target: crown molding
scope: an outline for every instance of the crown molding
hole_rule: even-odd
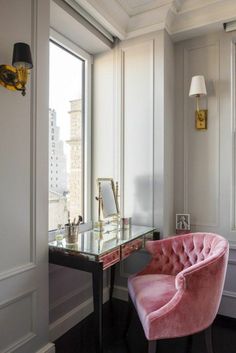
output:
[[[217,5],[217,3],[224,2],[226,1],[224,0],[192,0],[184,1],[186,0],[181,0],[179,12],[182,13],[190,12],[198,9],[202,9],[207,6],[210,5]]]
[[[164,29],[165,25],[165,20],[167,16],[168,12],[170,8],[170,4],[168,4],[152,10],[151,10],[135,16],[132,16],[129,21],[127,31],[127,35],[128,37],[133,36],[134,33],[140,33],[141,31],[141,34],[146,33],[152,31],[152,28],[163,29]]]
[[[185,39],[192,36],[205,33],[209,31],[222,29],[223,22],[229,21],[235,19],[236,7],[236,0],[152,0],[144,2],[130,0],[72,0],[83,8],[114,36],[122,40],[159,30],[166,29],[172,37],[174,41]]]
[[[188,11],[180,11],[177,16],[172,17],[172,22],[170,28],[170,33],[174,41],[182,40],[193,36],[203,34],[212,31],[223,30],[223,23],[235,19],[236,9],[236,0],[208,0],[208,4],[204,6],[192,9]]]
[[[115,36],[122,40],[126,38],[127,34],[127,29],[129,21],[129,16],[120,5],[116,0],[72,0],[83,8],[114,36]]]

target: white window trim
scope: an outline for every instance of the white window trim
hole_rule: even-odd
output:
[[[92,76],[92,69],[93,57],[77,45],[64,36],[53,29],[50,29],[50,40],[52,40],[63,48],[67,49],[69,52],[73,53],[78,56],[85,61],[85,87],[84,118],[84,134],[85,158],[84,162],[85,166],[84,178],[86,181],[86,189],[84,195],[87,195],[84,199],[84,211],[86,216],[87,222],[80,225],[80,231],[83,232],[92,228],[91,197],[91,161],[92,163],[91,154],[91,112],[92,96],[91,98],[92,90],[91,84]],[[49,231],[50,237],[54,237],[55,231]]]

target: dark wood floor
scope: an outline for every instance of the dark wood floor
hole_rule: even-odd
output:
[[[124,336],[124,331],[126,326],[127,312],[127,303],[113,298],[112,303],[106,303],[104,306],[104,353],[143,353],[147,352],[147,345],[142,328],[135,313],[133,312],[126,339]],[[55,342],[56,348],[56,353],[95,353],[95,347],[93,331],[97,329],[93,325],[93,317],[91,315],[84,320],[61,337]],[[236,320],[220,316],[217,317],[213,325],[213,335],[214,353],[236,353]],[[186,353],[187,338],[179,338],[170,340],[161,340],[158,344],[158,353]],[[193,339],[192,353],[205,353],[206,351],[203,332],[195,335]]]

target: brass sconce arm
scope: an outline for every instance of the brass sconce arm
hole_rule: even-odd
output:
[[[26,92],[25,93],[26,89],[25,87],[27,82],[29,72],[28,71],[28,70],[23,68],[17,69],[9,65],[0,65],[0,84],[4,87],[10,90],[14,90],[21,91],[23,96],[25,96]]]
[[[0,85],[10,90],[15,90],[20,91],[24,97],[26,94],[26,86],[30,69],[33,67],[31,54],[29,45],[25,43],[15,43],[14,46],[12,64],[14,66],[6,65],[0,65]]]

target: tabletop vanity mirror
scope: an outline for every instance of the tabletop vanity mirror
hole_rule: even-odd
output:
[[[98,199],[99,203],[98,208],[98,220],[101,221],[101,211],[103,216],[104,219],[112,217],[118,217],[119,215],[118,196],[118,185],[116,182],[116,187],[112,178],[98,178],[97,180],[98,188],[98,192],[99,194]]]

